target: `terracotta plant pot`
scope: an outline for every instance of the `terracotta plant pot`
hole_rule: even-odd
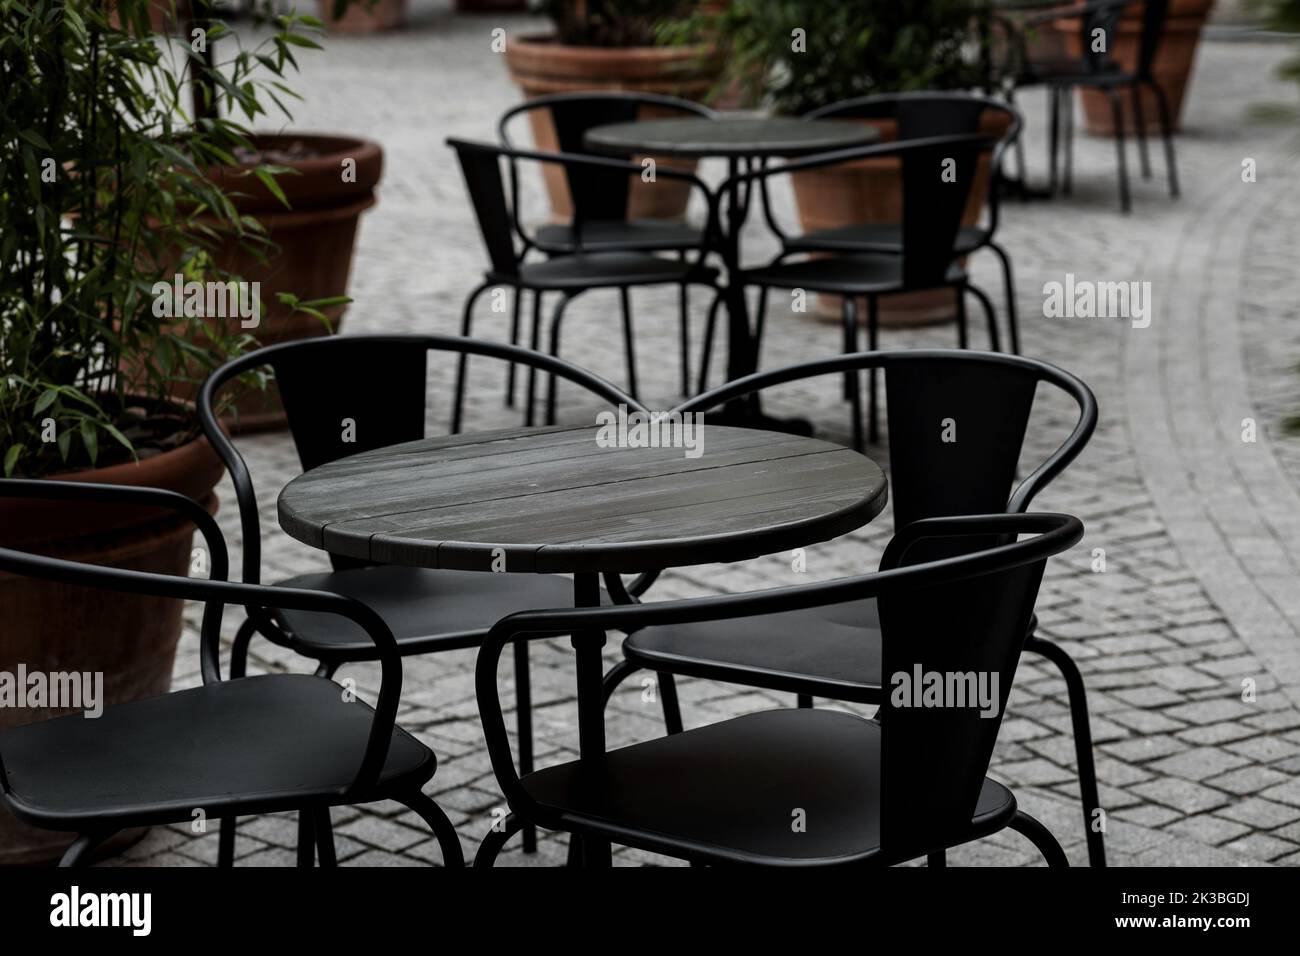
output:
[[[89,590],[0,573],[0,671],[15,673],[20,663],[29,671],[102,672],[104,706],[167,693],[170,686],[176,646],[181,632],[182,601]],[[149,509],[122,509],[90,504],[0,498],[0,543],[39,553],[102,565],[185,576],[190,571],[194,526],[170,514]],[[140,462],[60,475],[58,479],[165,488],[183,493],[216,512],[214,488],[224,472],[222,464],[206,439],[200,439]],[[34,864],[56,860],[75,836],[27,827],[0,809],[0,865]],[[35,722],[64,714],[66,710],[0,707],[0,729]]]
[[[557,44],[552,36],[527,35],[508,38],[505,54],[510,74],[528,98],[559,92],[590,90],[621,90],[664,94],[701,101],[717,81],[721,64],[702,64],[699,48],[651,47],[625,48],[576,47]],[[687,184],[662,180],[655,183],[645,183],[634,179],[629,195],[628,214],[630,218],[679,218],[684,215],[691,188]],[[572,207],[563,170],[559,166],[545,165],[542,170],[554,215],[559,219],[570,218]],[[529,114],[536,148],[546,151],[556,151],[559,142],[548,112],[535,110]],[[693,172],[696,163],[668,157],[653,157],[658,164]],[[669,114],[647,108],[640,113],[642,119]]]
[[[330,34],[363,35],[397,28],[405,24],[408,0],[379,0],[370,7],[362,0],[356,0],[346,9],[342,18],[335,20],[332,15],[333,0],[317,0],[319,17],[325,24]]]
[[[806,232],[871,222],[900,222],[902,217],[901,162],[894,157],[858,161],[795,174],[791,176],[802,229]],[[879,300],[879,317],[881,325],[910,326],[953,321],[955,317],[955,296],[948,289],[882,296]],[[980,219],[991,173],[991,154],[981,154],[962,222],[973,226]],[[1004,115],[986,112],[980,126],[980,133],[999,136],[1006,132],[1008,121]],[[839,296],[819,295],[818,310],[821,315],[838,322],[842,314]],[[894,120],[868,121],[880,131],[883,143],[898,139]],[[866,301],[859,303],[859,314],[865,322]]]
[[[255,217],[280,249],[263,264],[231,238],[215,254],[222,267],[251,281],[258,281],[266,315],[253,334],[261,346],[325,335],[330,331],[315,317],[278,304],[277,292],[293,293],[302,301],[346,295],[360,213],[375,205],[375,188],[382,174],[382,150],[376,142],[347,137],[315,134],[267,134],[253,137],[258,149],[286,149],[300,143],[312,148],[316,156],[275,163],[292,167],[297,173],[276,178],[292,209],[287,209],[256,178],[240,176],[234,168],[214,171],[213,177],[228,193],[241,193],[233,199],[240,214]],[[232,425],[241,432],[280,427],[285,423],[278,395],[273,384],[264,392],[251,392],[240,398]],[[324,309],[334,333],[342,326],[345,305]],[[343,181],[344,161],[355,159],[355,181]],[[229,320],[232,329],[239,329],[239,318]],[[192,399],[194,394],[180,393],[177,398]]]
[[[1171,0],[1168,17],[1152,69],[1156,80],[1168,98],[1174,129],[1179,130],[1185,94],[1195,63],[1196,54],[1203,27],[1215,0]],[[1119,22],[1118,35],[1113,41],[1113,56],[1122,67],[1129,70],[1136,69],[1141,33],[1142,5],[1137,4],[1126,9]],[[1108,96],[1097,90],[1081,89],[1080,93],[1089,133],[1100,136],[1114,136],[1113,114]],[[1081,37],[1077,21],[1054,21],[1053,28],[1063,34],[1070,57],[1082,57]],[[1147,133],[1159,134],[1159,115],[1156,97],[1148,88],[1141,91],[1143,117]],[[1125,132],[1130,134],[1136,129],[1130,95],[1124,90],[1121,114]]]

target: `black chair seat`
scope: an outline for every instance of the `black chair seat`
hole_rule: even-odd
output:
[[[853,294],[887,293],[906,290],[903,273],[903,259],[900,255],[882,254],[860,254],[827,256],[795,262],[785,262],[742,272],[744,284],[788,288],[802,288],[819,292]],[[957,285],[964,280],[965,274],[959,263],[954,262],[949,268],[944,282]]]
[[[882,639],[877,605],[874,599],[746,618],[648,628],[629,635],[623,645],[625,658],[643,668],[779,690],[806,693],[810,679],[822,683],[825,696],[844,701],[878,703],[881,683]]]
[[[1078,58],[1067,59],[1034,61],[1029,62],[1015,81],[1015,86],[1026,86],[1044,84],[1089,85],[1103,86],[1122,85],[1133,82],[1133,75],[1112,64],[1091,72],[1081,68],[1082,64]]]
[[[504,574],[378,566],[351,570],[300,575],[280,582],[279,586],[331,591],[358,599],[379,613],[392,631],[404,654],[478,646],[483,636],[497,620],[516,611],[573,606],[573,582],[554,575]],[[338,615],[280,610],[276,617],[295,638],[298,647],[335,660],[373,660],[376,646],[358,625]]]
[[[588,254],[559,256],[545,261],[524,263],[519,265],[519,281],[529,287],[548,290],[588,289],[592,287],[628,286],[667,283],[680,283],[687,280],[709,282],[716,278],[717,270],[641,252],[597,252]]]
[[[224,811],[254,813],[301,808],[306,802],[340,795],[357,773],[375,712],[361,700],[345,701],[339,684],[308,675],[269,675],[222,682],[108,708],[97,720],[75,715],[15,728],[0,734],[0,755],[8,783],[4,802],[20,820],[50,829],[79,830],[84,823],[98,829],[129,818],[132,825],[190,819],[194,809],[202,809],[212,821]],[[396,726],[376,793],[419,787],[433,776],[437,762],[431,750]]]
[[[701,231],[683,222],[671,220],[598,220],[584,223],[582,227],[582,241],[584,249],[599,251],[603,245],[621,251],[637,250],[644,251],[696,250],[701,244]],[[538,228],[534,237],[537,245],[545,251],[558,250],[572,250],[575,245],[575,231],[570,224],[550,224]]]
[[[785,243],[786,250],[792,252],[831,251],[840,252],[864,251],[897,254],[901,253],[903,243],[901,223],[867,223],[814,231],[798,236],[789,237]],[[962,226],[959,231],[953,251],[962,255],[969,254],[989,240],[989,232],[977,226]]]
[[[598,763],[569,762],[523,776],[521,784],[562,829],[566,823],[607,835],[615,842],[651,850],[693,849],[689,857],[774,865],[889,862],[915,857],[940,847],[892,848],[888,855],[881,853],[880,725],[857,716],[829,710],[778,710],[752,714],[611,751]],[[1017,803],[1009,790],[986,777],[968,834],[957,834],[948,846],[1000,829],[1014,816]],[[807,831],[799,832],[792,826],[794,809],[806,811]],[[702,855],[697,848],[702,844],[711,849]]]

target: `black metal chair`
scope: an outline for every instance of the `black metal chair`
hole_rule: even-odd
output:
[[[559,355],[561,322],[566,305],[580,294],[595,289],[618,289],[620,296],[629,392],[637,396],[636,368],[629,289],[634,287],[669,284],[685,287],[693,283],[708,285],[717,293],[717,270],[703,265],[715,230],[718,199],[697,176],[661,167],[657,171],[657,179],[682,181],[702,191],[707,204],[707,222],[698,238],[695,259],[672,260],[644,250],[603,251],[588,243],[586,206],[576,206],[572,227],[573,251],[555,254],[543,262],[525,262],[515,243],[517,216],[508,199],[500,165],[503,158],[511,162],[512,175],[518,160],[562,166],[571,178],[586,177],[593,181],[625,181],[629,175],[642,173],[639,165],[627,161],[593,156],[528,151],[449,138],[448,144],[456,150],[491,264],[484,280],[470,295],[465,305],[461,331],[466,337],[471,334],[474,303],[483,292],[494,286],[510,286],[519,295],[528,290],[534,294],[530,346],[539,348],[542,320],[542,296],[549,291],[562,294],[551,319],[548,352]],[[549,379],[546,423],[554,423],[555,378]],[[527,423],[532,424],[534,416],[534,376],[528,376]],[[465,384],[459,377],[453,431],[459,426],[460,397]]]
[[[453,336],[423,335],[354,335],[317,338],[266,347],[227,362],[207,379],[200,394],[198,412],[205,432],[230,472],[238,502],[243,541],[243,579],[253,585],[261,581],[261,536],[256,495],[246,464],[219,424],[216,411],[218,390],[237,377],[269,365],[273,371],[303,470],[352,454],[426,437],[426,362],[428,351],[455,353],[461,366],[470,354],[542,370],[572,382],[613,405],[644,411],[641,405],[606,381],[570,363],[518,347]],[[369,604],[392,631],[398,653],[404,656],[478,646],[494,622],[514,610],[561,605],[573,599],[569,580],[549,575],[499,575],[366,564],[353,559],[331,554],[332,571],[294,576],[276,586],[339,592]],[[316,673],[328,677],[343,663],[377,660],[374,644],[350,621],[298,609],[291,609],[243,621],[233,641],[231,675],[243,677],[250,642],[255,633],[320,663]],[[531,760],[532,737],[527,645],[516,648],[518,724],[523,760]],[[233,853],[234,821],[222,829],[222,853]],[[351,421],[351,441],[345,439],[345,421]]]
[[[1050,188],[1055,189],[1057,181],[1058,150],[1062,137],[1065,141],[1063,191],[1068,195],[1072,191],[1073,115],[1072,94],[1075,87],[1090,87],[1105,93],[1111,104],[1118,163],[1121,211],[1131,211],[1125,143],[1122,91],[1127,88],[1130,94],[1143,178],[1151,178],[1141,87],[1149,88],[1155,99],[1165,152],[1171,198],[1180,195],[1173,139],[1173,122],[1167,96],[1152,71],[1168,14],[1169,0],[1138,0],[1143,7],[1137,66],[1131,73],[1113,61],[1113,45],[1118,37],[1120,19],[1135,0],[1091,0],[1079,6],[1026,18],[1027,25],[1062,19],[1079,19],[1082,59],[1045,62],[1033,62],[1021,46],[1022,70],[1012,89],[1039,84],[1048,87],[1049,119]],[[1106,41],[1104,50],[1095,50],[1092,41],[1098,30]],[[1024,176],[1024,152],[1018,152],[1020,176]]]
[[[843,353],[848,354],[860,351],[856,299],[864,296],[868,303],[868,349],[874,352],[878,346],[878,300],[880,296],[928,289],[951,288],[955,294],[959,345],[965,349],[968,341],[964,295],[969,290],[985,308],[992,348],[998,351],[1000,342],[995,311],[989,297],[971,283],[959,260],[957,240],[980,152],[995,147],[996,139],[974,133],[909,140],[827,153],[741,174],[735,179],[760,181],[776,175],[827,167],[863,159],[896,157],[900,160],[903,191],[903,216],[900,247],[890,252],[813,253],[798,261],[786,261],[791,251],[783,251],[770,265],[742,271],[734,281],[761,288],[755,323],[755,342],[761,342],[769,288],[795,289],[841,295],[843,318]],[[863,448],[860,382],[855,372],[845,373],[845,396],[851,404],[854,448]],[[878,420],[876,410],[876,378],[873,370],[870,381],[869,440],[878,442]],[[716,313],[713,309],[706,332],[706,367]]]
[[[566,183],[574,210],[581,210],[583,247],[601,251],[676,252],[680,258],[701,246],[702,231],[684,221],[668,219],[633,219],[629,217],[630,180],[625,176],[575,175],[573,168],[566,168]],[[630,91],[578,91],[543,95],[531,98],[507,111],[498,122],[498,135],[502,146],[515,147],[510,135],[511,122],[524,115],[536,123],[538,111],[544,111],[554,130],[559,152],[574,155],[592,155],[583,141],[587,132],[596,126],[632,121],[649,116],[692,116],[711,119],[718,114],[702,104],[665,95]],[[541,225],[531,237],[519,221],[520,198],[518,167],[510,162],[510,203],[513,225],[526,253],[532,247],[548,255],[571,255],[576,249],[574,222]],[[680,347],[682,395],[690,395],[689,287],[683,283],[679,292]],[[511,342],[518,344],[522,295],[516,290],[511,328]],[[513,400],[513,381],[509,398]]]
[[[493,768],[512,811],[502,826],[487,833],[474,865],[490,866],[504,841],[525,822],[698,862],[790,866],[889,864],[931,855],[1009,827],[1027,836],[1053,866],[1068,865],[1062,848],[1043,826],[1017,808],[1013,793],[985,776],[1046,561],[1079,541],[1083,524],[1066,514],[941,517],[917,522],[896,533],[877,573],[817,584],[731,596],[590,609],[525,612],[499,621],[480,651],[477,672],[478,699]],[[798,709],[759,712],[521,775],[515,769],[496,687],[500,653],[507,643],[564,634],[728,623],[758,627],[770,617],[871,601],[880,608],[883,673],[892,675],[895,692],[884,697],[877,721],[835,711]],[[896,693],[900,682],[916,674],[984,681],[984,710],[952,694],[931,707]],[[927,560],[923,553],[938,540],[960,541],[958,556]],[[786,633],[793,645],[806,635]]]
[[[1005,149],[1018,141],[1024,123],[1018,110],[999,100],[962,93],[924,91],[873,95],[838,102],[807,113],[805,119],[896,120],[898,141],[978,133],[983,120],[992,113],[1005,116],[1007,127],[991,153],[989,183],[983,202],[988,211],[986,222],[958,228],[954,252],[963,258],[985,248],[995,253],[1001,263],[1007,307],[1010,349],[1015,355],[1021,352],[1011,260],[1006,250],[993,239],[999,224],[999,174]],[[857,252],[902,254],[903,230],[902,223],[864,223],[814,231],[793,237],[786,234],[773,212],[765,178],[760,183],[765,217],[787,253],[828,252],[846,253]]]
[[[1078,378],[1044,362],[1001,354],[948,350],[901,350],[829,359],[755,374],[692,399],[673,411],[703,412],[754,391],[849,370],[884,368],[886,378],[891,495],[895,527],[906,527],[919,520],[952,515],[1026,511],[1037,494],[1078,456],[1094,431],[1098,412],[1093,392]],[[642,668],[797,693],[800,705],[811,708],[813,695],[866,704],[880,703],[883,694],[882,641],[878,612],[870,602],[775,614],[752,621],[651,628],[631,635],[623,643],[624,659],[606,675],[606,699],[628,675]],[[1060,671],[1067,685],[1090,858],[1094,865],[1105,865],[1103,837],[1094,827],[1099,801],[1093,760],[1086,691],[1076,664],[1061,647],[1035,634],[1036,618],[1025,633],[1024,648],[1048,658]],[[1067,438],[1012,491],[1026,430],[1039,382],[1061,391],[1077,405],[1079,415]],[[680,713],[668,713],[669,734],[682,728]]]
[[[0,732],[0,802],[23,823],[78,834],[60,865],[79,866],[112,834],[133,827],[192,821],[197,809],[209,817],[297,810],[300,818],[299,866],[336,864],[327,824],[329,807],[395,799],[417,813],[433,830],[448,866],[464,866],[458,837],[443,811],[420,788],[434,776],[436,760],[431,750],[394,724],[403,679],[399,651],[389,626],[370,607],[350,596],[322,590],[229,583],[227,547],[215,522],[203,507],[178,493],[155,489],[71,482],[0,479],[0,496],[89,501],[117,507],[168,510],[192,521],[202,534],[211,560],[209,581],[73,562],[0,547],[0,570],[73,586],[204,602],[200,655],[203,686],[111,707],[94,721],[75,714]],[[277,675],[221,680],[218,641],[224,604],[245,604],[255,616],[270,608],[345,620],[383,669],[375,708],[359,700],[346,701],[338,685],[321,676]]]

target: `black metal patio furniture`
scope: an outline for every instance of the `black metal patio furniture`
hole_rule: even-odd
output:
[[[282,530],[301,542],[361,561],[468,572],[511,582],[544,574],[572,573],[572,598],[562,604],[588,608],[599,604],[601,575],[613,602],[633,601],[619,576],[672,567],[735,561],[828,540],[868,524],[885,506],[888,486],[878,465],[841,445],[789,434],[708,424],[702,445],[679,431],[680,441],[621,441],[616,422],[596,424],[451,435],[376,449],[316,467],[285,485],[276,505]],[[578,748],[587,757],[604,752],[603,633],[575,633]],[[609,847],[572,840],[569,852],[593,866],[609,862]],[[673,682],[666,674],[658,686],[667,713]]]
[[[202,387],[197,408],[204,431],[228,469],[234,486],[242,531],[243,581],[250,585],[261,581],[261,533],[256,495],[247,465],[218,422],[218,392],[237,377],[264,367],[272,368],[303,471],[340,458],[425,437],[427,400],[426,366],[429,351],[455,354],[461,369],[469,354],[559,375],[610,406],[641,410],[641,406],[610,383],[570,363],[518,347],[453,336],[423,335],[350,335],[325,337],[270,346],[232,360],[213,373]],[[293,576],[276,586],[338,592],[367,603],[391,630],[401,656],[476,647],[493,623],[509,611],[563,604],[571,594],[571,582],[555,576],[535,575],[522,578],[401,567],[345,557],[328,548],[333,571]],[[318,662],[318,675],[331,676],[342,664],[377,660],[376,648],[363,631],[346,619],[292,608],[267,615],[249,615],[235,635],[231,660],[232,676],[243,677],[250,642],[255,633]],[[519,733],[525,759],[530,752],[532,736],[527,646],[521,643],[516,654]],[[223,825],[221,851],[227,858],[233,851],[234,821]],[[526,834],[527,850],[533,850],[532,834]]]
[[[1065,141],[1063,192],[1072,191],[1073,117],[1072,93],[1075,88],[1093,88],[1103,93],[1110,101],[1117,154],[1121,210],[1128,213],[1131,207],[1124,132],[1123,91],[1129,91],[1143,178],[1151,178],[1142,95],[1143,86],[1151,91],[1157,107],[1157,117],[1165,149],[1166,165],[1171,198],[1180,196],[1173,139],[1173,121],[1168,99],[1152,69],[1162,38],[1170,0],[1136,0],[1143,8],[1137,64],[1133,71],[1124,70],[1112,57],[1121,18],[1135,0],[1091,0],[1078,6],[1029,17],[1026,22],[1032,24],[1051,20],[1078,19],[1082,58],[1062,61],[1038,62],[1030,60],[1022,45],[1023,70],[1012,88],[1043,84],[1048,88],[1050,176],[1053,189],[1057,181],[1057,157],[1061,139]],[[1104,37],[1103,49],[1095,48],[1094,37]],[[1023,153],[1018,155],[1023,178]]]
[[[640,250],[604,251],[590,248],[586,243],[585,216],[590,210],[577,206],[572,226],[575,243],[572,251],[538,262],[526,262],[515,244],[516,211],[510,208],[500,162],[508,159],[513,171],[520,160],[561,166],[572,176],[611,179],[639,175],[643,169],[636,163],[603,157],[522,150],[449,138],[447,142],[457,153],[491,266],[465,303],[461,331],[467,338],[472,332],[473,307],[481,293],[494,286],[509,286],[519,295],[526,291],[533,293],[530,345],[535,350],[540,347],[543,294],[550,292],[561,293],[551,319],[548,347],[550,355],[559,355],[561,323],[567,304],[579,295],[597,289],[615,289],[619,291],[629,394],[638,396],[630,291],[635,286],[704,284],[717,292],[717,270],[704,265],[716,217],[716,199],[706,185],[693,174],[660,167],[657,177],[686,183],[702,192],[707,206],[707,219],[693,258],[673,259]],[[458,377],[452,429],[459,429],[465,381],[462,373]],[[554,424],[556,378],[549,377],[546,424]],[[534,423],[535,377],[530,373],[527,390],[527,424]]]
[[[594,251],[673,252],[682,258],[702,246],[702,231],[684,220],[630,218],[630,179],[623,173],[608,174],[566,167],[564,180],[574,212],[573,222],[541,224],[531,237],[518,218],[521,205],[518,164],[510,162],[510,207],[515,231],[523,245],[524,255],[532,247],[547,255],[572,254],[580,247]],[[622,90],[564,92],[535,96],[505,112],[498,122],[498,136],[502,146],[516,147],[509,133],[513,121],[525,116],[532,120],[535,137],[540,123],[550,122],[559,153],[578,155],[589,153],[584,141],[587,131],[600,125],[633,121],[640,116],[691,116],[712,119],[718,114],[700,103],[660,94]],[[679,339],[682,395],[690,395],[689,285],[679,287]],[[522,295],[516,290],[511,326],[511,344],[518,344]],[[576,222],[581,222],[580,243],[576,234]],[[507,385],[513,401],[513,378]]]
[[[941,92],[909,92],[872,95],[834,103],[805,114],[808,120],[894,120],[897,125],[897,141],[979,133],[983,121],[1001,116],[1007,125],[988,159],[990,173],[986,195],[981,197],[988,216],[983,223],[959,226],[954,251],[963,258],[986,248],[998,257],[1002,271],[1007,310],[1010,350],[1019,355],[1020,345],[1011,259],[1006,250],[993,239],[999,224],[999,176],[1005,150],[1019,139],[1023,121],[1018,111],[1001,101],[963,93]],[[860,223],[788,236],[773,211],[766,178],[759,180],[764,213],[770,229],[778,236],[786,253],[830,252],[845,253],[857,252],[903,254],[903,227],[901,222]]]
[[[394,723],[403,680],[399,651],[389,626],[369,606],[351,596],[322,590],[227,582],[228,554],[219,528],[204,508],[181,494],[157,489],[72,482],[0,479],[0,496],[94,502],[116,507],[167,510],[193,522],[201,533],[210,558],[210,579],[204,580],[74,562],[0,547],[0,571],[86,588],[204,602],[200,644],[202,686],[110,707],[92,721],[77,713],[0,732],[0,803],[25,824],[78,834],[60,863],[68,867],[86,864],[97,847],[121,829],[193,821],[198,810],[208,817],[297,811],[300,819],[299,866],[337,864],[326,824],[330,808],[392,799],[415,811],[434,831],[447,866],[464,866],[459,839],[443,811],[421,789],[436,773],[434,752]],[[278,674],[221,680],[219,654],[222,608],[229,603],[344,619],[382,665],[380,685],[374,708],[359,699],[347,701],[338,684],[320,676]]]
[[[995,308],[986,294],[972,283],[959,260],[958,237],[980,152],[996,147],[997,139],[975,133],[906,140],[816,155],[738,175],[738,181],[763,180],[778,175],[828,167],[864,159],[897,157],[900,161],[903,199],[900,248],[891,252],[839,252],[831,254],[809,253],[802,259],[789,260],[790,251],[784,251],[767,266],[743,270],[731,279],[740,286],[757,286],[761,291],[755,325],[755,349],[760,348],[769,289],[775,288],[841,295],[843,323],[843,354],[859,353],[860,330],[855,301],[864,296],[868,303],[867,328],[869,352],[877,350],[879,333],[878,300],[881,296],[920,290],[950,288],[954,294],[959,346],[964,349],[968,343],[964,293],[971,292],[985,309],[992,350],[1001,347]],[[853,444],[858,451],[863,448],[861,391],[857,372],[846,372],[844,390],[851,407]],[[873,367],[869,379],[869,441],[878,442],[877,378]],[[706,327],[705,358],[713,332]]]
[[[887,865],[925,856],[941,861],[944,850],[1010,828],[1028,837],[1052,867],[1069,865],[1063,850],[1045,827],[1017,807],[1014,793],[986,776],[1046,561],[1080,541],[1083,525],[1071,515],[1004,514],[926,519],[896,533],[876,574],[748,594],[617,607],[523,612],[499,621],[481,647],[476,671],[477,693],[492,766],[512,813],[486,835],[474,866],[491,866],[503,843],[525,822],[583,837],[609,841],[698,863],[786,866]],[[885,695],[876,721],[837,711],[798,709],[758,712],[522,774],[516,771],[498,695],[497,672],[501,651],[509,643],[580,633],[747,622],[871,600],[880,608],[883,673],[920,685],[936,674],[945,692],[926,702],[914,691]],[[928,546],[941,542],[958,555],[927,560]]]
[[[756,371],[758,359],[757,338],[751,324],[743,285],[736,280],[742,269],[741,236],[751,208],[752,180],[742,180],[739,176],[767,159],[806,156],[876,143],[880,133],[868,125],[783,117],[724,116],[719,118],[652,119],[601,126],[589,131],[585,139],[589,148],[618,156],[634,152],[698,159],[719,157],[728,163],[728,179],[719,187],[716,249],[727,279],[723,294],[711,304],[704,341],[703,366],[707,368],[718,307],[725,303],[727,310],[727,379],[734,380]],[[729,408],[717,419],[731,423],[811,434],[811,426],[805,422],[774,419],[763,414],[758,397]]]
[[[1095,428],[1098,414],[1093,392],[1075,376],[1041,361],[1001,354],[953,350],[898,350],[828,359],[764,372],[720,387],[682,404],[676,411],[704,412],[747,392],[864,368],[884,369],[887,400],[889,465],[895,528],[907,527],[920,520],[955,515],[1026,511],[1035,497],[1081,453]],[[813,695],[863,704],[880,704],[884,684],[879,611],[870,601],[851,605],[828,605],[741,621],[648,628],[625,638],[622,661],[605,676],[607,695],[639,668],[797,693],[801,707],[811,707]],[[1099,803],[1085,685],[1076,664],[1061,647],[1036,634],[1036,619],[1030,620],[1023,647],[1052,661],[1065,680],[1073,728],[1084,822],[1092,865],[1105,865],[1103,836],[1095,827]],[[1015,480],[1030,417],[1040,383],[1072,401],[1079,413],[1067,437],[1016,486]],[[670,734],[683,725],[679,712],[668,716]]]

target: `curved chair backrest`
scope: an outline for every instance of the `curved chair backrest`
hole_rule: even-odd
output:
[[[605,380],[569,362],[524,348],[458,336],[424,335],[349,335],[331,336],[269,346],[234,359],[212,373],[201,388],[198,410],[203,429],[230,472],[239,506],[243,539],[243,581],[256,584],[260,579],[260,533],[255,492],[244,461],[219,424],[215,409],[218,390],[235,377],[262,367],[272,368],[303,471],[342,457],[426,437],[426,364],[429,351],[488,357],[555,374],[612,404],[645,411],[641,404]],[[363,562],[331,555],[336,570],[363,566]]]
[[[558,152],[573,155],[591,155],[584,142],[586,133],[597,126],[634,121],[640,118],[683,115],[710,118],[716,116],[714,111],[698,103],[660,94],[625,91],[575,91],[534,97],[507,111],[499,120],[498,133],[502,146],[514,147],[508,131],[511,122],[516,116],[546,111],[554,128]],[[566,165],[565,174],[575,214],[587,220],[624,220],[627,214],[630,181],[627,176],[612,170],[584,169]],[[518,209],[518,181],[516,163],[511,162],[511,185],[512,207]]]
[[[896,158],[901,162],[903,209],[902,234],[902,267],[904,284],[912,288],[927,288],[944,285],[954,258],[955,244],[970,193],[980,152],[994,148],[998,139],[978,134],[960,134],[899,141],[820,154],[743,173],[728,179],[717,191],[726,196],[734,187],[757,180],[766,196],[765,180],[774,176],[830,167],[869,159]]]
[[[932,519],[911,524],[895,536],[877,573],[803,586],[701,599],[594,608],[520,612],[498,622],[482,645],[476,670],[477,696],[493,769],[511,808],[535,819],[535,804],[520,783],[511,753],[497,686],[497,669],[503,648],[514,641],[601,630],[635,631],[648,627],[741,618],[877,598],[881,616],[887,716],[882,719],[882,779],[881,844],[886,856],[902,859],[938,847],[946,833],[968,832],[1001,721],[1046,561],[1078,543],[1084,530],[1077,517],[1048,514],[1003,514]],[[954,556],[917,564],[918,545],[936,539],[966,539],[1004,542]],[[945,688],[960,692],[927,705],[916,680],[939,674]],[[868,756],[845,753],[846,763]],[[1036,536],[1016,542],[1021,533]]]
[[[941,516],[1026,511],[1037,493],[1079,455],[1095,428],[1098,414],[1095,395],[1080,379],[1048,363],[1009,354],[960,350],[894,350],[852,354],[758,373],[715,388],[677,406],[674,411],[704,411],[770,387],[848,370],[882,368],[886,378],[891,497],[896,529],[919,520]],[[1078,406],[1078,418],[1065,440],[1012,490],[1037,386],[1043,381],[1066,393]]]
[[[990,210],[989,232],[997,228],[998,195],[997,180],[1004,150],[1018,139],[1023,127],[1023,118],[1015,107],[1001,100],[962,92],[916,91],[870,95],[837,102],[806,113],[804,119],[893,120],[897,126],[897,141],[903,141],[933,137],[978,133],[987,116],[994,115],[1005,117],[1006,129],[991,151],[988,187],[982,200]]]
[[[152,488],[50,480],[0,479],[0,497],[93,502],[115,507],[169,510],[191,520],[202,534],[210,556],[210,577],[205,580],[76,562],[0,547],[0,571],[73,586],[204,602],[205,608],[201,629],[200,660],[204,685],[220,681],[219,646],[222,611],[225,604],[243,604],[254,614],[261,608],[280,608],[336,614],[349,618],[366,632],[375,645],[381,666],[381,682],[366,746],[349,790],[367,790],[375,785],[386,760],[401,691],[402,667],[397,644],[388,626],[373,610],[353,598],[322,591],[227,582],[228,554],[224,539],[214,520],[201,505],[176,492]],[[0,782],[7,784],[0,763]]]
[[[627,182],[629,176],[641,176],[642,167],[630,161],[599,156],[521,150],[486,143],[450,138],[445,142],[456,151],[490,260],[493,279],[508,280],[517,276],[519,263],[524,251],[537,244],[519,225],[517,196],[508,200],[500,163],[503,158],[510,161],[512,173],[518,160],[561,166],[573,177],[612,176]],[[696,254],[696,264],[702,264],[713,235],[717,218],[717,195],[694,174],[661,166],[656,173],[656,181],[685,182],[702,193],[707,206],[707,220]],[[599,211],[585,207],[575,207],[572,225],[575,241],[573,252],[583,253],[582,232],[585,223],[604,218]],[[517,252],[514,240],[516,233],[523,241],[523,250]]]

